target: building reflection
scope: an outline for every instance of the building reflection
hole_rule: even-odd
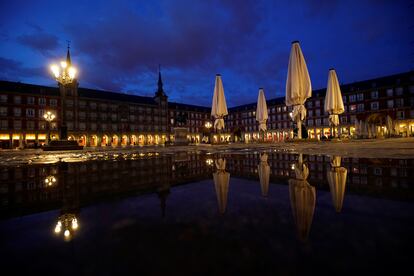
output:
[[[264,153],[260,156],[260,161],[257,167],[260,183],[262,195],[263,197],[267,197],[268,195],[269,185],[270,171],[270,167],[268,163],[268,154]]]
[[[331,169],[327,171],[327,178],[329,185],[334,207],[335,207],[336,212],[340,213],[342,209],[344,199],[346,183],[347,173],[347,169],[341,166],[341,156],[333,156],[330,163]]]
[[[216,172],[213,173],[213,177],[216,195],[217,197],[218,205],[220,214],[224,214],[226,210],[228,195],[229,187],[230,173],[226,172],[226,160],[223,158],[219,158],[215,160]]]
[[[295,178],[289,179],[289,191],[292,211],[297,230],[299,240],[303,241],[307,241],[311,227],[313,219],[316,202],[316,194],[315,187],[311,186],[307,181],[309,174],[309,170],[306,164],[304,163],[302,154],[299,154],[298,160],[295,165],[294,170],[295,174]]]
[[[113,154],[103,153],[84,162],[61,162],[44,164],[34,163],[22,166],[0,166],[0,218],[13,217],[50,210],[60,209],[64,206],[70,206],[71,198],[76,199],[75,209],[109,199],[149,193],[157,193],[160,200],[162,214],[166,215],[167,199],[175,186],[210,179],[213,171],[218,179],[220,168],[224,166],[223,172],[238,178],[260,180],[262,196],[268,196],[269,182],[283,184],[297,177],[296,172],[297,155],[275,151],[264,154],[253,152],[242,154],[221,153],[217,154],[201,154],[182,152],[171,155],[144,152],[138,153]],[[409,184],[414,174],[414,159],[374,159],[342,158],[317,155],[303,155],[309,172],[306,180],[320,190],[331,191],[336,211],[341,209],[345,188],[347,193],[402,200],[414,200],[414,188]],[[216,189],[220,212],[226,209],[228,185],[218,184]],[[74,198],[70,193],[78,193]],[[66,191],[65,186],[71,187]]]

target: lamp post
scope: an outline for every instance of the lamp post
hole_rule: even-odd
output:
[[[206,121],[204,125],[205,127],[208,131],[208,135],[209,143],[211,139],[210,134],[211,134],[210,130],[212,126],[212,123],[210,121]]]
[[[44,119],[48,122],[48,133],[47,142],[49,145],[51,138],[50,138],[51,122],[54,120],[55,116],[52,112],[49,111],[47,112],[43,115]]]
[[[61,114],[60,118],[61,122],[60,127],[60,134],[59,136],[60,140],[67,140],[67,130],[65,114],[65,104],[66,90],[69,89],[72,84],[76,84],[76,79],[75,79],[77,72],[76,68],[71,65],[71,62],[69,50],[69,45],[68,49],[66,61],[61,61],[60,66],[53,64],[49,67],[55,79],[59,84],[61,100]]]

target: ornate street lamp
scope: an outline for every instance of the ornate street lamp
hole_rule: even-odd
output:
[[[65,101],[67,90],[77,89],[77,83],[76,79],[77,69],[71,65],[71,60],[70,56],[69,45],[68,47],[66,61],[61,61],[60,66],[53,64],[49,67],[55,79],[59,84],[60,93],[61,101],[61,114],[60,118],[61,122],[60,127],[60,134],[59,136],[60,140],[67,140],[67,130],[65,114],[65,107],[66,109]]]
[[[72,83],[75,78],[77,72],[76,68],[73,67],[65,61],[61,61],[60,63],[60,67],[55,64],[52,64],[50,68],[57,82],[63,85],[67,85]]]
[[[52,112],[49,111],[47,112],[43,115],[44,119],[48,122],[48,134],[47,143],[50,143],[51,138],[50,138],[51,122],[54,120],[55,116]]]
[[[44,182],[46,187],[50,187],[56,184],[57,180],[55,177],[56,176],[51,175],[49,176],[47,176],[44,180]]]
[[[209,140],[205,142],[209,142],[211,139],[210,134],[211,134],[210,130],[213,125],[212,124],[210,121],[206,121],[204,125],[204,126],[207,130],[208,136],[205,136],[205,137]],[[204,138],[203,136],[203,141],[204,139]]]
[[[68,241],[70,240],[74,233],[78,228],[79,227],[77,219],[75,215],[76,214],[69,213],[65,214],[62,214],[62,215],[58,217],[58,221],[56,224],[54,231],[57,234],[61,234],[59,233],[63,232],[64,238],[67,242]]]

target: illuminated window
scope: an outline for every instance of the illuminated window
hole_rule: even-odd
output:
[[[402,98],[399,98],[395,99],[395,106],[398,107],[403,107],[404,105],[404,99]]]
[[[350,113],[351,112],[355,112],[357,108],[357,106],[355,105],[350,105],[349,108]]]
[[[4,130],[8,129],[8,120],[1,120],[0,123],[0,129]]]
[[[394,100],[388,100],[387,103],[387,107],[389,108],[393,108],[394,106]]]
[[[27,104],[34,104],[35,100],[34,97],[27,97]]]
[[[14,103],[16,104],[20,104],[21,102],[21,96],[14,96]]]
[[[20,117],[21,115],[21,109],[19,108],[14,108],[13,111],[15,117]]]
[[[371,94],[371,98],[374,99],[378,99],[379,94],[378,91],[372,91]]]
[[[39,98],[38,102],[39,100],[39,105],[44,106],[46,105],[46,99],[44,98]]]
[[[66,111],[66,116],[68,119],[72,119],[73,117],[73,111]]]
[[[26,109],[26,117],[34,117],[35,115],[35,110],[33,109]]]
[[[6,107],[0,107],[0,116],[5,116],[9,115],[7,114],[8,112],[8,108]]]
[[[35,122],[33,121],[26,121],[26,128],[29,130],[33,130],[35,126]]]
[[[8,100],[8,96],[6,95],[0,95],[0,102],[2,103],[6,103]]]
[[[71,107],[72,107],[74,103],[73,104],[73,100],[66,100],[66,106]]]
[[[379,105],[378,102],[372,102],[371,105],[371,110],[378,110],[379,109]]]
[[[20,130],[22,126],[22,122],[19,120],[14,120],[13,124],[13,128],[16,130]]]

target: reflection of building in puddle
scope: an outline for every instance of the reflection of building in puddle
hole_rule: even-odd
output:
[[[159,198],[160,202],[161,211],[161,215],[164,219],[166,212],[166,202],[167,198],[170,193],[170,186],[167,180],[166,182],[157,189],[157,194]]]
[[[226,161],[224,158],[220,158],[215,161],[217,171],[213,173],[213,178],[218,202],[219,212],[222,214],[224,214],[226,210],[228,194],[230,175],[231,174],[225,171],[226,165]]]
[[[331,159],[331,169],[327,173],[327,178],[332,196],[333,204],[337,213],[341,212],[342,209],[345,192],[347,174],[347,170],[343,167],[341,167],[341,156],[332,156]]]
[[[260,181],[262,196],[267,197],[268,195],[269,185],[270,171],[270,167],[268,163],[268,155],[265,153],[263,153],[260,157],[260,162],[257,167],[258,167],[258,173]]]
[[[295,165],[295,179],[289,179],[289,188],[290,198],[293,215],[297,229],[298,237],[301,241],[306,241],[308,238],[313,219],[314,212],[316,201],[316,192],[314,187],[307,182],[307,178],[309,174],[309,170],[307,166],[303,162],[303,158],[300,153],[298,161]]]

